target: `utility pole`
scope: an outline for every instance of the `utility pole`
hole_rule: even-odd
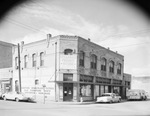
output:
[[[21,91],[21,65],[20,62],[21,64],[20,57],[20,46],[18,42],[18,66],[19,78],[19,83],[20,93]]]

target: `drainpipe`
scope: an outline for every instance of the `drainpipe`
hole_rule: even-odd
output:
[[[20,57],[20,46],[18,42],[18,65],[19,77],[19,81],[20,93],[21,91],[21,65],[20,62],[21,64]]]

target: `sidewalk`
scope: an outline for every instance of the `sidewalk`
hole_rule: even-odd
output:
[[[96,104],[96,102],[95,101],[91,101],[77,102],[61,102],[49,101],[45,101],[46,102],[44,103],[44,100],[43,102],[41,101],[35,103],[39,104],[54,104],[57,105],[57,104],[60,105],[85,105]],[[126,102],[127,100],[126,99],[122,99],[121,102]]]
[[[38,104],[54,104],[63,105],[82,105],[95,104],[96,102],[95,101],[85,102],[59,102],[49,101],[45,101],[46,102],[44,103],[44,100],[43,102],[35,102]]]

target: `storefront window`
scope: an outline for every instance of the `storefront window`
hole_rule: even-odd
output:
[[[104,92],[104,86],[101,86],[101,96]]]
[[[120,96],[120,87],[114,87],[113,93],[119,94]]]
[[[108,86],[105,86],[105,93],[108,93]]]
[[[96,91],[95,96],[99,96],[99,85],[96,85],[95,88],[96,90],[95,93]]]
[[[80,86],[80,95],[83,96],[92,96],[92,85],[82,84]]]

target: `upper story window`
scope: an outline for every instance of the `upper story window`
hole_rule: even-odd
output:
[[[18,57],[15,57],[15,68],[18,69]]]
[[[102,71],[106,71],[106,59],[104,58],[102,58],[101,63],[101,69]]]
[[[36,65],[36,54],[33,54],[32,57],[32,66],[35,67]]]
[[[82,50],[79,55],[79,65],[84,67],[84,60],[85,54]]]
[[[72,55],[73,54],[73,50],[71,49],[65,49],[64,52],[65,55]]]
[[[117,74],[121,74],[121,63],[119,63],[117,67]]]
[[[24,68],[27,68],[28,61],[27,57],[28,58],[26,54],[24,57]]]
[[[39,80],[37,78],[35,81],[35,85],[39,85]]]
[[[91,67],[92,69],[96,69],[97,67],[97,56],[93,54],[92,56],[91,54]]]
[[[44,66],[44,52],[41,52],[40,55],[40,66]]]
[[[109,72],[114,73],[114,62],[112,61],[110,61],[109,66]]]

